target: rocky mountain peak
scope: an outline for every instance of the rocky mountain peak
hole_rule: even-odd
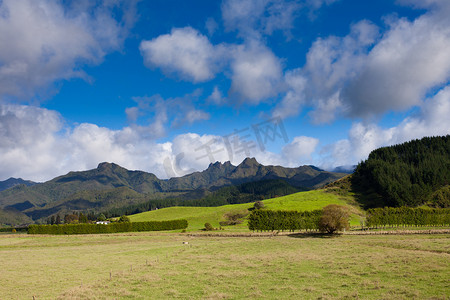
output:
[[[245,158],[239,166],[253,167],[258,166],[260,165],[254,157],[250,158],[251,157],[246,157],[248,158]]]

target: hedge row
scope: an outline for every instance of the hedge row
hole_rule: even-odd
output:
[[[369,227],[404,226],[441,226],[450,225],[450,209],[428,209],[420,208],[400,207],[396,208],[392,207],[381,208],[369,209],[367,212],[366,226]]]
[[[187,220],[182,219],[182,220],[159,221],[143,222],[136,222],[114,223],[106,225],[100,224],[75,224],[53,225],[30,225],[28,228],[28,234],[87,234],[110,233],[128,232],[149,231],[174,230],[187,228],[188,224]]]
[[[261,210],[253,210],[248,218],[248,226],[250,230],[262,231],[287,230],[291,231],[300,230],[317,230],[319,220],[322,214],[322,210],[306,211],[303,212],[299,211],[283,211]]]
[[[16,230],[16,232],[25,232],[27,231],[27,227],[2,227],[4,228],[0,228],[0,232],[13,232],[13,230]]]

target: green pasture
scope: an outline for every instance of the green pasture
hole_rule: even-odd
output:
[[[313,237],[301,235],[266,237],[194,237],[178,233],[129,233],[105,235],[50,236],[15,234],[0,234],[0,259],[2,267],[0,274],[0,299],[227,299],[449,299],[450,259],[450,235],[413,235]]]

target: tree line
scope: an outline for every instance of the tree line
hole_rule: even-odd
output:
[[[150,231],[175,230],[178,229],[186,229],[188,225],[187,220],[183,219],[179,220],[158,221],[140,222],[132,222],[112,223],[107,225],[99,224],[89,224],[85,223],[81,224],[43,225],[30,225],[28,228],[28,234],[52,234],[56,235],[63,234],[67,235],[74,234],[88,234],[111,233],[127,232]]]
[[[389,227],[412,226],[443,226],[450,225],[450,209],[437,209],[400,207],[396,208],[392,207],[387,207],[383,208],[379,208],[369,209],[367,212],[366,226],[370,228],[377,227],[384,227],[389,226]]]
[[[97,214],[91,211],[86,213],[80,212],[74,212],[70,214],[65,214],[62,218],[60,214],[53,215],[47,218],[46,220],[46,224],[49,225],[67,224],[80,223],[91,223],[98,220],[99,216],[103,214]]]

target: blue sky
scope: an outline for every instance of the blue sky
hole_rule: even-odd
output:
[[[94,168],[102,161],[115,162],[127,168],[144,170],[165,178],[203,169],[216,160],[238,164],[247,156],[256,157],[261,163],[294,167],[309,163],[330,170],[338,166],[355,164],[364,159],[373,149],[422,137],[450,134],[450,24],[450,2],[443,0],[385,0],[371,1],[349,0],[316,0],[130,1],[110,0],[99,1],[3,0],[0,4],[0,180],[14,176],[39,181],[47,180],[70,171]]]

